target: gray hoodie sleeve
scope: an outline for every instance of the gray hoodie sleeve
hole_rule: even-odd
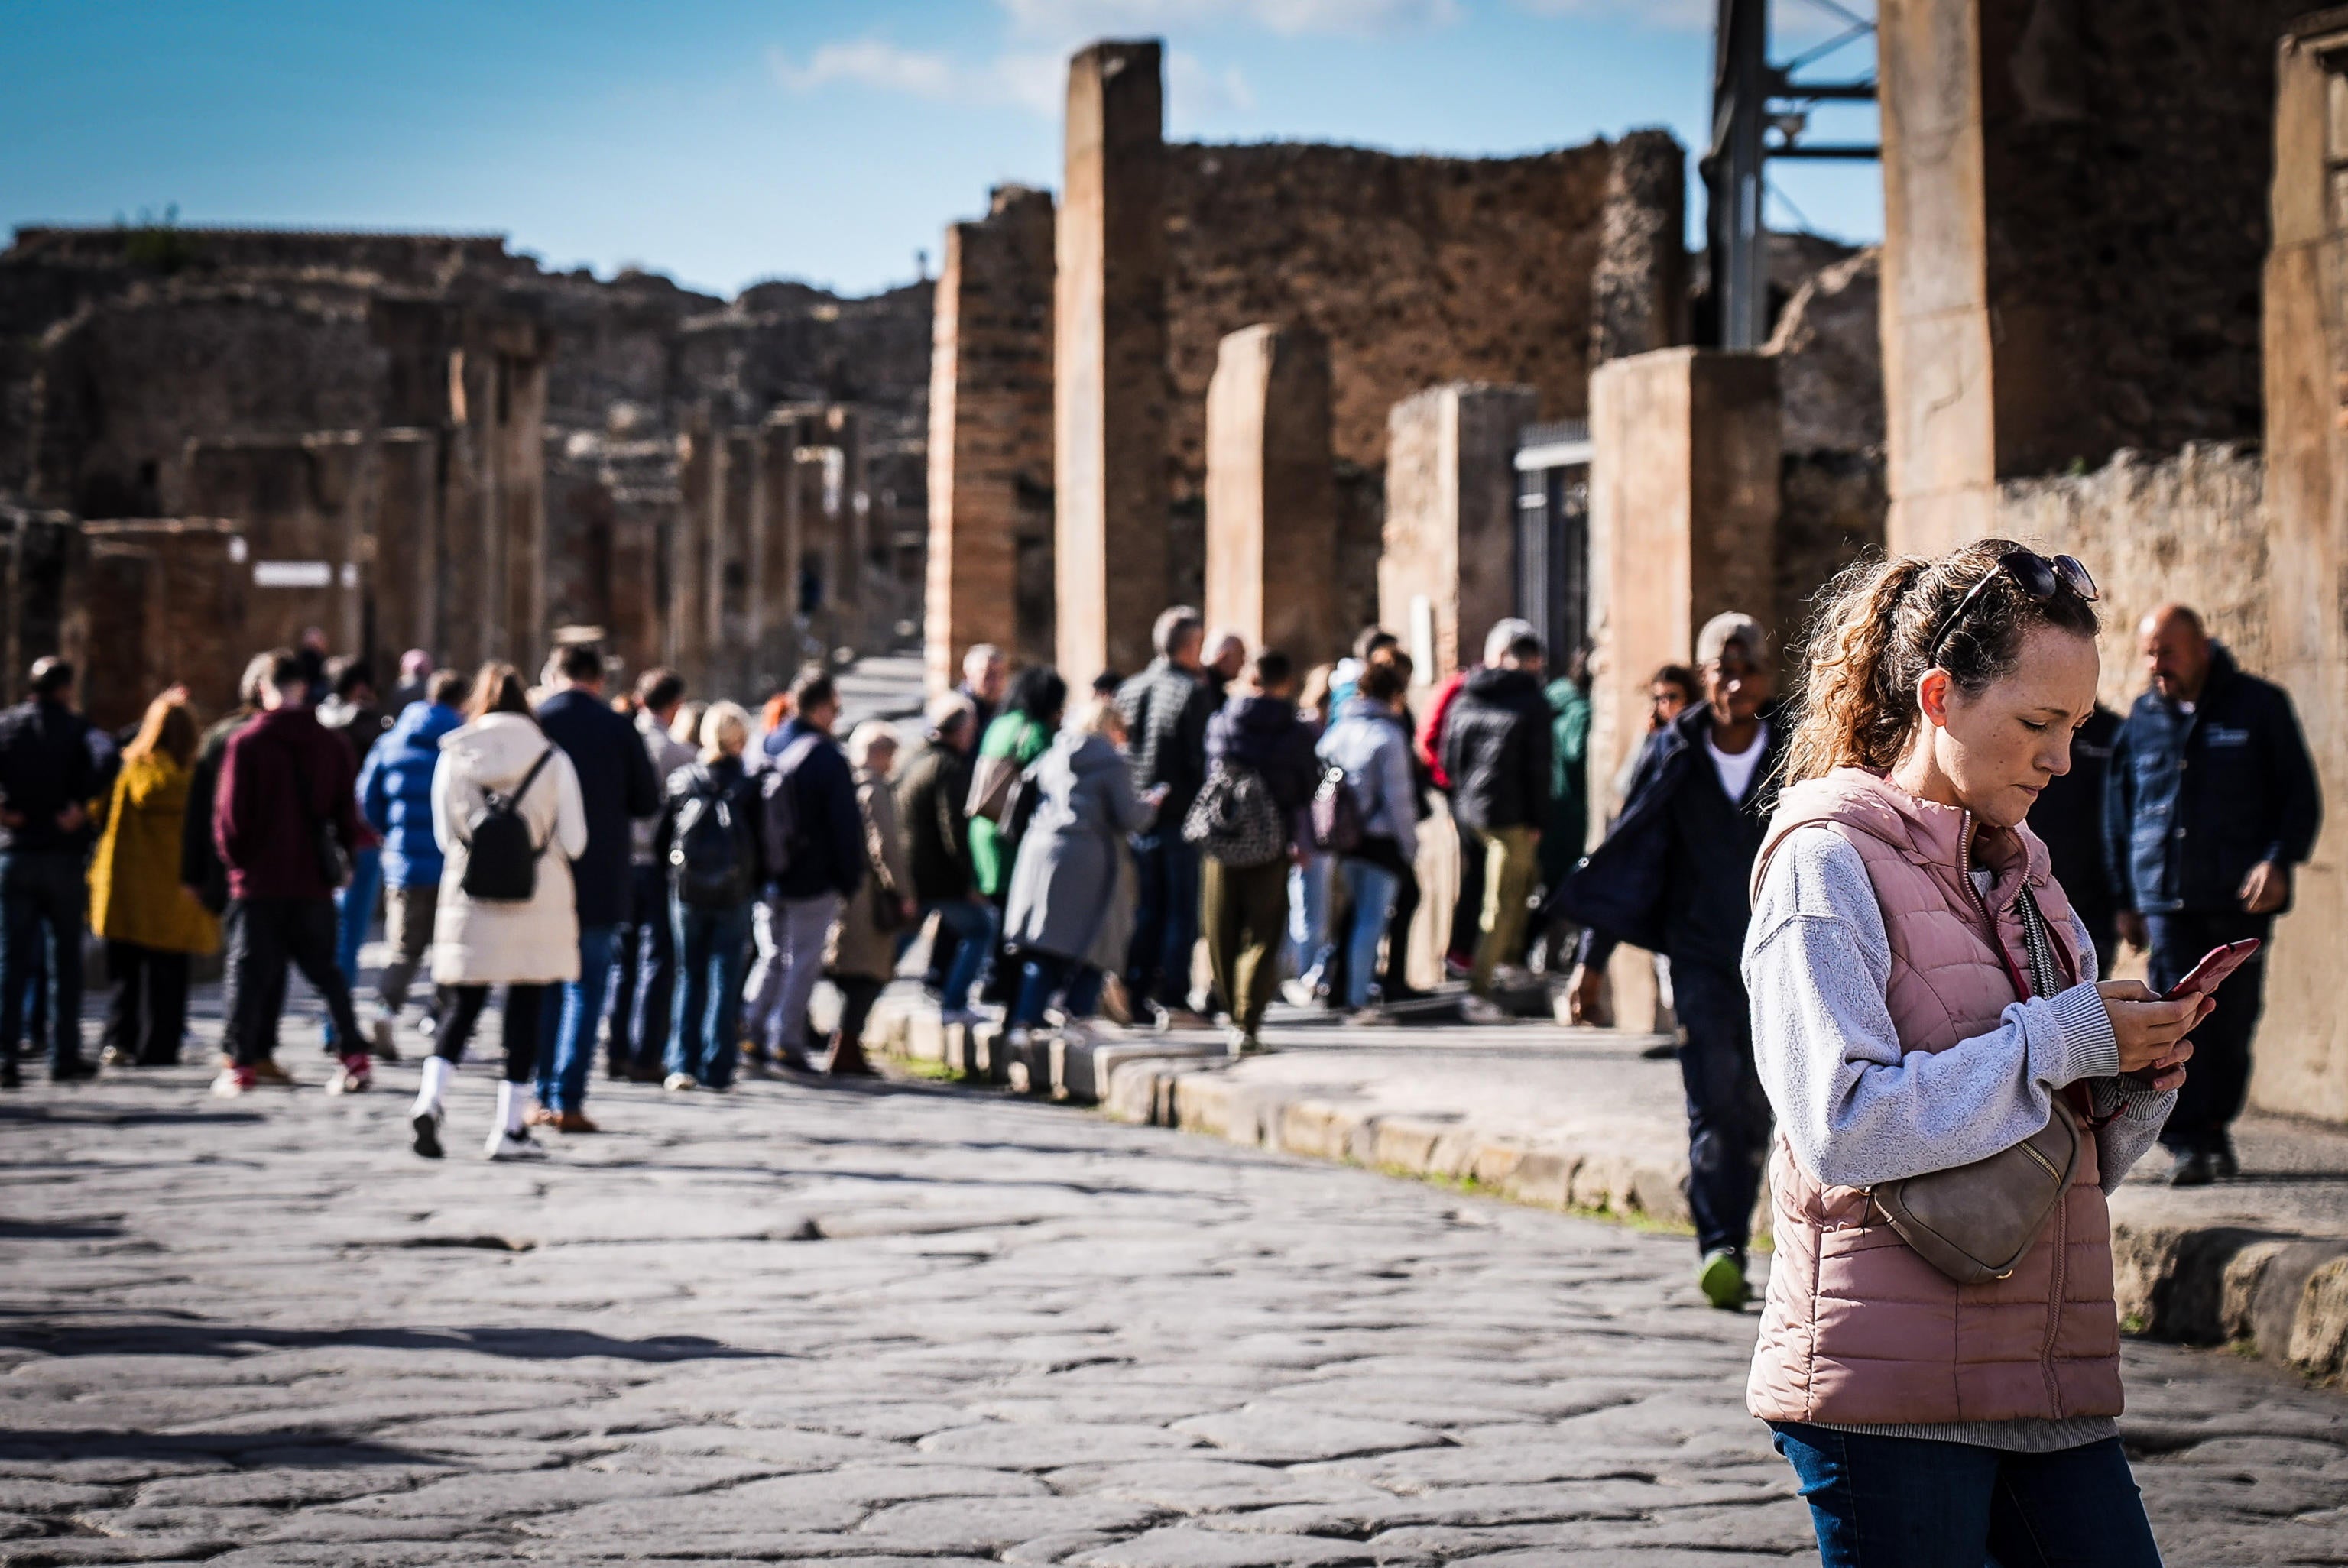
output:
[[[2164,1121],[2174,1096],[2129,1091],[2117,1075],[2117,1044],[2093,979],[2094,948],[2079,932],[2089,979],[2053,998],[2016,1001],[2003,1009],[1998,1027],[1941,1052],[1902,1051],[1885,1001],[1892,961],[1880,910],[1859,852],[1832,831],[1818,825],[1795,831],[1775,854],[1758,894],[1743,964],[1751,1000],[1756,1068],[1781,1124],[1807,1169],[1829,1184],[1861,1186],[1977,1161],[2022,1141],[2045,1124],[2056,1091],[2086,1080],[2099,1116],[2117,1108],[2119,1117],[2099,1133],[2100,1177],[2106,1192],[2123,1177]]]

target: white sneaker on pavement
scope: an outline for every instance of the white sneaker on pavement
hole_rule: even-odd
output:
[[[664,1081],[664,1090],[672,1092],[689,1092],[696,1090],[701,1086],[691,1075],[682,1072],[672,1072]]]
[[[485,1153],[489,1160],[497,1162],[533,1161],[548,1159],[548,1151],[530,1138],[527,1129],[515,1132],[506,1132],[501,1129],[492,1132],[485,1147]]]
[[[230,1066],[221,1068],[211,1085],[211,1091],[215,1097],[231,1098],[241,1096],[253,1087],[254,1081],[250,1070]]]
[[[1461,1002],[1461,1016],[1466,1022],[1481,1025],[1500,1025],[1512,1023],[1515,1017],[1487,998],[1469,995]]]

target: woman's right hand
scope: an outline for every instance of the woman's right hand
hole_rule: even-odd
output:
[[[2150,1075],[2155,1070],[2178,1064],[2191,1050],[2186,1038],[2214,1006],[2213,999],[2202,994],[2169,1001],[2137,980],[2114,980],[2096,984],[2117,1040],[2121,1072]]]

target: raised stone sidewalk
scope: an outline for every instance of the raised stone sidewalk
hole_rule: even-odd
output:
[[[1330,1027],[1317,1015],[1277,1008],[1265,1033],[1272,1053],[1231,1061],[1216,1033],[1134,1033],[1103,1026],[1093,1042],[1039,1036],[1021,1059],[1002,1049],[995,1026],[948,1027],[914,994],[890,994],[877,1009],[871,1030],[888,1054],[1106,1112],[1120,1121],[1174,1127],[1247,1144],[1468,1186],[1535,1206],[1604,1213],[1639,1225],[1685,1227],[1686,1130],[1676,1064],[1645,1054],[1661,1038],[1535,1023],[1504,1027]],[[2338,1386],[2348,1372],[2348,1131],[2254,1113],[2236,1128],[2244,1177],[2209,1188],[2177,1192],[2161,1184],[2167,1163],[2156,1149],[2111,1204],[2121,1313],[2132,1330],[2188,1345],[2230,1343]]]

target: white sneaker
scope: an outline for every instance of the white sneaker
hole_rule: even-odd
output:
[[[1290,1004],[1302,1008],[1313,1007],[1317,999],[1314,989],[1310,983],[1301,979],[1292,979],[1281,982],[1281,994]]]
[[[697,1090],[701,1085],[689,1074],[682,1072],[672,1072],[664,1081],[664,1090],[672,1092],[688,1092]]]
[[[1234,1022],[1226,1026],[1224,1035],[1228,1055],[1236,1057],[1245,1054],[1252,1048],[1253,1040],[1246,1030]]]
[[[1498,1025],[1513,1023],[1514,1016],[1486,998],[1469,995],[1461,1002],[1461,1016],[1466,1022],[1481,1025]]]
[[[509,1132],[500,1129],[492,1132],[485,1147],[485,1154],[490,1161],[502,1162],[543,1160],[549,1157],[547,1150],[531,1139],[527,1130]]]
[[[338,1066],[326,1083],[325,1091],[332,1096],[367,1091],[372,1086],[371,1071],[364,1067],[356,1070],[346,1065]]]
[[[211,1092],[216,1097],[232,1098],[242,1095],[253,1086],[253,1081],[250,1071],[231,1066],[222,1068],[211,1084]]]

